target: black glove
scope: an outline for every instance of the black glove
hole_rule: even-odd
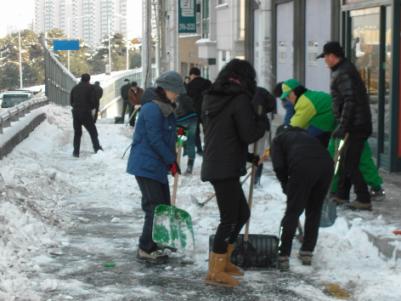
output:
[[[247,161],[250,163],[251,163],[256,166],[258,166],[260,161],[260,157],[259,155],[255,155],[251,153],[248,153],[247,157]]]
[[[346,132],[344,128],[340,126],[339,126],[333,131],[332,136],[333,138],[344,139],[344,138],[346,134]]]
[[[259,115],[265,115],[270,112],[274,111],[276,107],[276,100],[266,89],[258,87],[252,101],[256,111]],[[262,110],[258,109],[258,107],[262,107]]]

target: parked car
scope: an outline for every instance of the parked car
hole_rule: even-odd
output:
[[[1,108],[9,108],[19,104],[32,98],[34,94],[28,91],[8,91],[3,93],[2,98]]]

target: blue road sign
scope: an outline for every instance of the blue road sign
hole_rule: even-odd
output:
[[[73,50],[78,50],[80,49],[79,40],[53,40],[53,49],[54,51]]]

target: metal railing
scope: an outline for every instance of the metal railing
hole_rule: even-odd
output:
[[[8,109],[0,111],[0,134],[3,134],[3,129],[10,126],[12,122],[18,121],[19,118],[21,118],[33,110],[37,108],[48,104],[49,102],[46,96],[42,96],[40,97],[36,97],[30,100],[21,103]]]
[[[44,48],[45,58],[45,93],[50,102],[67,107],[70,103],[70,92],[74,86],[80,81],[61,63],[59,61],[52,51],[48,49],[44,39],[42,42]],[[142,74],[142,68],[137,68],[123,72],[119,72],[117,76],[112,74],[106,84],[102,83],[103,93],[100,103],[100,113],[103,115],[109,107],[120,101],[120,90],[124,83],[124,79],[128,78],[131,81],[135,81],[141,84]],[[155,66],[152,66],[152,80],[153,82],[156,71]]]
[[[44,40],[42,42],[44,50],[45,72],[45,91],[46,95],[50,102],[65,106],[69,105],[70,101],[69,98],[71,89],[76,85],[78,81],[68,69],[62,64],[58,60],[52,52],[48,49],[46,44]]]

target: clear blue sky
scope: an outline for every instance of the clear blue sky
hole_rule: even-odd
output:
[[[34,0],[1,0],[0,19],[0,37],[5,35],[9,29],[17,30],[27,28],[33,22],[34,16]],[[136,37],[141,36],[142,24],[142,17],[141,12],[142,4],[142,0],[128,0],[128,21],[129,37]]]

